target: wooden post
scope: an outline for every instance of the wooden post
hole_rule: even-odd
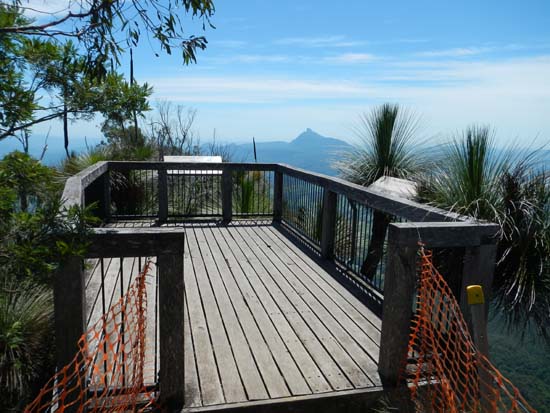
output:
[[[486,301],[484,295],[484,288],[480,285],[471,285],[466,287],[466,299],[467,303],[470,308],[471,324],[469,327],[471,330],[473,340],[477,350],[488,358],[487,316],[486,313]],[[481,408],[481,412],[486,413],[495,413],[494,395],[491,388],[491,384],[493,379],[488,371],[482,367],[484,363],[478,363],[479,385],[480,400]]]
[[[158,219],[161,224],[166,222],[168,217],[168,189],[167,174],[167,170],[163,169],[158,169],[158,188],[159,206]]]
[[[488,357],[487,325],[490,296],[493,280],[497,248],[495,243],[471,247],[467,247],[465,252],[460,302],[461,310],[473,336],[478,333],[485,338],[477,344],[479,351]],[[474,329],[472,307],[468,302],[467,287],[472,285],[480,285],[484,291],[485,299],[484,304],[476,307],[477,314],[476,315],[477,325]]]
[[[334,251],[335,235],[337,210],[337,195],[336,193],[325,188],[324,192],[322,214],[321,243],[321,254],[323,258],[330,259],[334,256]]]
[[[160,352],[160,403],[170,411],[180,410],[183,406],[184,400],[184,306],[183,249],[180,254],[158,255],[159,297],[159,330]]]
[[[62,265],[56,274],[54,284],[54,322],[56,346],[56,367],[59,369],[72,361],[78,350],[78,341],[84,333],[86,320],[85,315],[85,280],[82,259],[79,257],[69,257]]]
[[[110,172],[108,169],[103,176],[103,213],[105,221],[109,221],[111,217],[111,202],[110,179]]]
[[[399,229],[391,224],[389,228],[387,263],[384,282],[384,296],[379,365],[379,373],[382,380],[387,386],[397,386],[401,367],[407,352],[411,318],[413,311],[413,306],[417,271],[416,264],[418,247],[400,245],[396,242]]]
[[[227,167],[223,169],[222,176],[222,208],[223,220],[226,224],[232,220],[232,208],[233,204],[232,197],[233,193],[232,170]]]
[[[274,173],[274,188],[273,211],[273,220],[279,222],[280,222],[282,218],[283,200],[283,173],[277,170]]]

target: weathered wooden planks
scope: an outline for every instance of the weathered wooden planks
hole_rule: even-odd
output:
[[[244,334],[246,344],[250,349],[251,355],[245,348],[240,352],[247,358],[253,354],[253,359],[270,398],[277,398],[291,395],[279,370],[256,322],[241,293],[231,275],[231,270],[210,229],[197,229],[195,232],[198,240],[209,247],[218,269],[217,274],[221,275],[219,279],[223,284],[227,292],[227,297],[223,293],[218,303],[229,300]],[[256,372],[251,373],[252,378],[257,378]]]
[[[234,224],[227,226],[197,223],[185,225],[185,248],[183,267],[185,289],[184,330],[184,410],[204,409],[208,410],[259,403],[274,403],[349,392],[382,388],[376,371],[380,333],[380,320],[332,278],[322,264],[303,252],[275,228],[268,225]],[[97,319],[101,311],[102,294],[106,296],[107,306],[118,297],[120,290],[120,260],[116,258],[104,262],[106,291],[100,292],[98,276],[100,265],[94,260],[95,269],[88,279],[88,320]],[[158,338],[155,333],[157,281],[154,273],[147,285],[149,308],[147,336],[147,359],[158,350]],[[138,260],[124,259],[123,278],[125,289],[131,281],[130,274],[139,270]]]
[[[267,323],[261,325],[268,330],[270,325],[263,316],[262,307],[269,318],[275,331],[273,338],[280,345],[276,337],[279,336],[291,357],[301,372],[308,385],[314,393],[330,391],[331,388],[322,373],[313,360],[279,307],[277,301],[260,280],[267,275],[264,269],[246,256],[247,250],[245,245],[236,244],[230,231],[222,230],[225,239],[246,274],[243,278],[238,277],[237,281],[249,299],[253,304],[256,296],[258,304],[255,313],[256,318]],[[294,380],[300,382],[300,378],[295,373]],[[301,382],[299,387],[303,389],[303,385]],[[280,364],[282,370],[285,364]],[[301,389],[298,393],[304,393]]]

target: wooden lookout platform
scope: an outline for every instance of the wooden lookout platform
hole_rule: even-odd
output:
[[[169,410],[187,412],[243,412],[364,411],[383,394],[394,389],[406,352],[415,291],[416,255],[419,238],[428,248],[452,250],[460,263],[454,283],[459,297],[465,286],[474,283],[490,286],[494,261],[496,226],[477,222],[402,198],[395,198],[341,180],[277,164],[213,164],[162,162],[102,162],[67,181],[64,196],[68,205],[94,205],[102,225],[94,228],[84,267],[81,258],[70,259],[55,282],[57,365],[62,366],[73,358],[78,338],[105,313],[109,306],[123,296],[145,260],[152,259],[154,264],[147,280],[147,330],[146,359],[154,361],[143,380]],[[386,223],[381,232],[381,216]]]
[[[227,226],[210,223],[185,225],[187,237],[184,251],[185,315],[185,399],[184,412],[202,412],[249,408],[253,411],[279,411],[290,405],[299,409],[314,405],[320,408],[327,403],[334,407],[352,401],[360,406],[370,403],[381,395],[382,385],[378,372],[381,319],[336,280],[334,271],[313,254],[268,221],[235,223]],[[100,291],[101,267],[96,265],[90,274],[88,295],[90,323],[101,313],[99,295]],[[111,281],[106,283],[107,296],[116,296],[120,287],[120,264],[115,259],[108,272]],[[149,285],[149,309],[154,310],[156,304],[154,290],[156,272],[152,273]],[[149,311],[149,325],[156,326],[155,311]],[[151,341],[147,351],[152,352],[159,347]],[[126,267],[137,264],[136,260],[126,260]]]

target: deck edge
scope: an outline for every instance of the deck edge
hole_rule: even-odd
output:
[[[337,409],[345,406],[346,412],[351,411],[350,406],[355,405],[357,411],[363,411],[381,397],[386,390],[381,386],[374,386],[367,388],[329,392],[264,400],[240,402],[235,403],[218,405],[197,407],[187,407],[180,410],[180,413],[213,413],[217,412],[232,413],[256,412],[261,413],[302,412],[314,411],[316,413],[325,412],[333,412]]]

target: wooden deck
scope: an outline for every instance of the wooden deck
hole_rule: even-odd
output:
[[[383,388],[377,371],[381,323],[379,317],[339,284],[324,264],[289,238],[277,227],[265,222],[252,225],[236,221],[227,227],[211,223],[187,225],[184,261],[184,275],[186,298],[185,329],[185,412],[251,409],[255,411],[292,411],[314,406],[315,410],[330,410],[351,404],[361,406],[379,395]],[[92,324],[101,315],[102,299],[109,305],[130,282],[140,263],[137,259],[124,259],[122,269],[118,259],[104,260],[104,290],[101,289],[101,265],[93,261],[86,287],[88,323]],[[148,359],[157,353],[155,276],[154,272],[148,285]]]

